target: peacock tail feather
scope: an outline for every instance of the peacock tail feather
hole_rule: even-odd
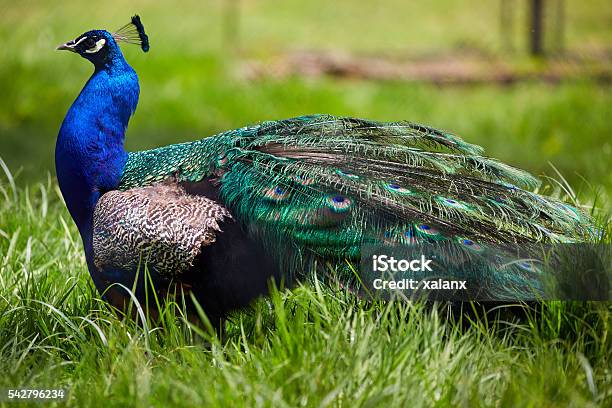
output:
[[[468,143],[456,136],[433,128],[408,122],[382,122],[325,115],[314,115],[264,123],[226,132],[201,140],[130,154],[120,184],[122,190],[154,184],[175,176],[180,181],[199,181],[209,177],[218,183],[222,202],[243,225],[271,248],[283,254],[291,253],[299,264],[325,261],[344,271],[347,263],[359,262],[363,244],[390,244],[453,243],[459,253],[473,260],[508,244],[575,242],[592,239],[591,221],[577,209],[565,203],[530,192],[540,183],[533,176],[521,170],[482,155],[482,148]],[[471,272],[460,272],[476,275],[490,288],[509,286],[516,294],[534,272],[528,265],[500,261],[498,265],[474,261]]]

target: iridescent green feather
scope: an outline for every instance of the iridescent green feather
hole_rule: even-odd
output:
[[[175,175],[181,181],[198,181],[210,176],[219,180],[222,201],[250,231],[279,252],[290,251],[301,263],[324,260],[340,267],[346,260],[358,262],[363,243],[396,243],[405,244],[464,239],[487,248],[510,243],[581,241],[591,239],[592,227],[588,218],[571,206],[530,192],[538,183],[537,179],[523,171],[482,155],[482,149],[446,132],[407,122],[382,123],[358,119],[316,115],[268,122],[223,133],[203,140],[130,154],[121,183],[121,189],[151,184]],[[499,268],[478,264],[474,273],[494,286],[524,279],[524,274],[515,268],[500,274]]]

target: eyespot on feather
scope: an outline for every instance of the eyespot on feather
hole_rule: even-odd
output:
[[[275,186],[268,189],[264,191],[264,197],[272,201],[279,202],[284,200],[289,197],[289,192],[285,189],[279,186]]]
[[[436,199],[438,202],[448,207],[449,207],[462,210],[470,210],[469,206],[465,203],[461,201],[441,196],[437,196]]]
[[[522,261],[517,263],[518,267],[526,271],[533,272],[538,272],[541,270],[537,267],[536,267],[532,261]]]
[[[479,252],[483,250],[482,246],[468,238],[461,237],[457,237],[457,242],[464,247],[465,247],[473,251]]]
[[[415,192],[398,184],[399,183],[383,183],[384,188],[387,190],[397,194],[404,195],[411,195],[415,194]]]
[[[349,198],[342,195],[336,194],[332,194],[334,195],[329,195],[326,199],[328,206],[332,211],[337,212],[345,212],[349,210],[352,206],[352,202]]]
[[[430,236],[436,236],[440,234],[439,230],[427,224],[419,224],[415,226],[415,227],[418,232],[423,235]]]

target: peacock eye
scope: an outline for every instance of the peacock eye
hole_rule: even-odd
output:
[[[94,47],[96,44],[96,42],[94,38],[88,37],[84,42],[84,47],[87,49]]]
[[[90,47],[87,43],[85,44],[86,50],[85,48],[85,53],[91,54],[96,53],[102,49],[105,45],[107,41],[103,38],[96,41],[92,40],[93,43]]]

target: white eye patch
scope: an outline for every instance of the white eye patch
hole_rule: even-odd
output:
[[[83,41],[87,39],[89,37],[82,37],[82,38],[78,40],[78,41],[74,43],[73,47],[75,47]]]
[[[95,53],[97,52],[105,46],[106,41],[105,39],[101,39],[96,42],[95,46],[89,49],[85,50],[85,53]]]

